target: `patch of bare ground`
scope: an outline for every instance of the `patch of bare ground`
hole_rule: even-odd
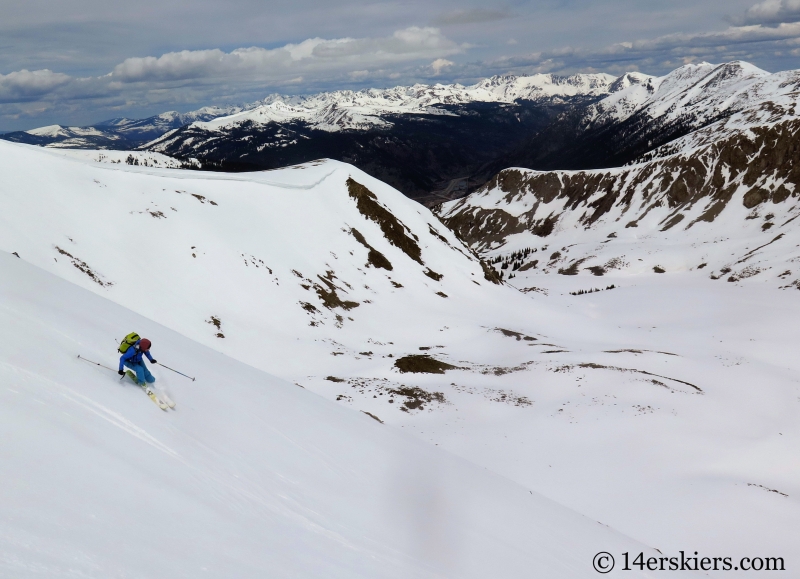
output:
[[[402,222],[378,202],[377,196],[366,187],[349,177],[347,183],[349,196],[355,200],[359,212],[365,217],[377,223],[387,240],[393,245],[397,247],[412,259],[421,265],[425,265],[421,259],[421,250],[415,237]]]
[[[577,365],[579,368],[596,369],[602,369],[628,373],[635,373],[655,378],[659,378],[688,386],[694,389],[696,393],[703,394],[703,390],[699,387],[689,382],[657,374],[642,370],[603,365],[594,363],[582,363]],[[657,380],[651,379],[650,381],[655,384],[669,389],[673,391],[681,392],[681,390],[676,390]]]
[[[421,388],[393,382],[385,378],[368,378],[358,377],[345,380],[354,392],[368,398],[370,395],[377,400],[383,399],[388,404],[394,404],[402,399],[402,403],[398,406],[401,411],[408,412],[415,410],[424,410],[426,404],[449,404],[442,392],[429,392]],[[353,397],[343,394],[339,394],[336,399],[352,402]]]
[[[392,271],[393,267],[387,258],[380,252],[371,246],[360,232],[354,228],[350,228],[350,232],[356,240],[368,250],[368,254],[367,265]]]
[[[375,415],[369,412],[365,411],[362,410],[361,412],[372,418],[382,424],[384,424],[384,421],[379,418]]]
[[[70,259],[73,266],[85,274],[96,283],[102,287],[109,287],[113,285],[113,282],[105,281],[96,273],[83,261],[64,250],[58,246],[54,246],[58,253]]]
[[[629,262],[626,262],[624,258],[625,256],[617,257],[611,259],[604,264],[603,267],[605,270],[618,269],[623,269],[629,266]]]
[[[398,388],[390,388],[386,391],[394,396],[406,398],[399,410],[407,412],[414,410],[424,410],[424,404],[435,402],[443,405],[447,402],[443,393],[439,392],[429,392],[418,387],[412,387],[402,386]]]
[[[515,366],[504,367],[498,366],[485,366],[480,369],[479,372],[484,375],[491,375],[500,376],[527,370],[530,365],[535,365],[536,361],[529,361]]]
[[[566,268],[559,268],[557,271],[558,274],[571,276],[578,275],[580,267],[583,263],[594,256],[578,259],[574,261]]]
[[[191,196],[194,197],[203,204],[207,202],[214,206],[218,205],[215,201],[208,199],[204,196],[197,194],[193,194],[192,192]]]
[[[519,341],[523,340],[528,341],[534,341],[538,339],[518,332],[509,330],[502,328],[494,328],[493,331],[498,332],[502,334],[507,337],[512,337]]]
[[[746,267],[737,274],[734,274],[728,277],[727,282],[735,282],[752,277],[761,273],[762,269],[758,267],[750,265]]]
[[[781,233],[771,240],[771,241],[745,253],[742,259],[741,259],[736,263],[742,263],[751,257],[758,251],[782,239],[785,234]]]
[[[546,296],[549,295],[549,290],[548,290],[544,288],[532,287],[528,287],[530,288],[524,288],[520,290],[523,293],[530,293],[532,292],[541,293]]]
[[[631,353],[636,354],[651,353],[655,353],[672,356],[679,356],[673,353],[662,351],[655,351],[644,349],[629,349],[623,349],[604,351],[604,353]]]
[[[502,284],[502,280],[497,274],[494,269],[487,264],[482,258],[476,257],[478,259],[481,266],[484,274],[484,278],[492,283],[497,284]]]
[[[468,387],[466,386],[460,386],[451,382],[451,387],[457,392],[475,395],[482,395],[487,399],[493,402],[502,403],[520,407],[530,406],[534,403],[530,399],[524,396],[518,395],[510,391],[500,389]]]
[[[778,494],[779,495],[787,498],[790,496],[787,494],[774,489],[771,489],[765,486],[759,484],[751,483],[747,483],[748,488],[749,487],[755,487],[760,488],[769,492]]]
[[[590,266],[592,267],[583,268],[590,271],[593,275],[598,276],[603,276],[606,272],[606,270],[601,266]]]
[[[214,326],[217,330],[216,337],[221,338],[225,338],[225,337],[221,330],[221,321],[219,317],[212,315],[209,320],[206,320],[206,324],[207,323]]]
[[[428,355],[413,354],[401,357],[396,360],[394,366],[402,373],[419,373],[444,374],[446,370],[458,369],[458,367],[436,359]]]
[[[423,273],[435,281],[439,281],[442,279],[443,275],[438,273],[434,271],[429,268],[426,268],[426,269]]]
[[[301,300],[300,304],[303,309],[310,313],[314,313],[318,312],[318,309],[313,305],[307,302],[302,302]]]
[[[337,290],[341,291],[345,291],[335,285],[333,281],[336,277],[333,271],[328,270],[325,276],[317,276],[320,281],[324,284],[325,288],[316,282],[313,286],[321,302],[326,308],[331,309],[339,307],[347,311],[361,305],[357,302],[343,300],[337,295]]]

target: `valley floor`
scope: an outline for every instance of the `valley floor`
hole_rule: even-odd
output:
[[[341,384],[320,377],[297,377],[306,386],[351,407],[365,410],[420,437],[527,486],[669,554],[698,551],[707,556],[784,556],[794,569],[800,564],[800,460],[796,451],[800,448],[800,324],[800,302],[796,291],[784,291],[762,284],[736,285],[711,281],[705,276],[687,272],[674,274],[606,277],[545,275],[527,277],[525,282],[542,290],[527,293],[532,308],[501,328],[486,326],[482,338],[441,332],[438,357],[462,368],[440,375],[374,373],[371,380],[356,372]],[[421,410],[407,410],[388,403],[383,379],[396,388],[401,384],[440,393],[444,402],[431,401]],[[616,289],[580,295],[570,293],[610,285]],[[420,337],[419,346],[435,345],[431,335]]]

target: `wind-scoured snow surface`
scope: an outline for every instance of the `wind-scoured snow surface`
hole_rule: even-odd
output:
[[[182,577],[365,577],[524,577],[533,571],[559,577],[592,577],[591,559],[596,550],[640,550],[643,546],[512,482],[371,419],[202,346],[143,317],[3,252],[0,256],[0,434],[4,475],[0,479],[0,574],[4,577],[138,577],[174,579]],[[157,336],[171,363],[199,375],[195,383],[157,370],[160,385],[180,401],[177,410],[164,415],[134,384],[118,381],[115,373],[76,359],[76,352],[107,362],[108,345],[119,328],[135,327],[147,335]]]
[[[769,284],[735,284],[679,270],[663,275],[629,268],[613,279],[549,274],[530,280],[525,293],[487,281],[481,262],[430,212],[352,166],[327,160],[263,173],[215,174],[73,160],[40,148],[0,143],[0,248],[37,267],[127,308],[124,315],[74,314],[58,329],[52,370],[74,389],[97,389],[103,405],[138,413],[124,416],[181,456],[192,453],[174,441],[176,421],[197,417],[195,440],[224,463],[215,473],[247,475],[265,453],[260,429],[288,423],[299,430],[275,430],[293,441],[310,429],[333,439],[293,448],[294,455],[325,457],[328,472],[359,472],[352,457],[338,461],[327,445],[339,440],[331,423],[290,411],[270,397],[275,382],[255,368],[305,387],[281,384],[275,390],[315,400],[312,391],[373,429],[353,435],[366,445],[399,430],[521,484],[533,501],[537,492],[670,556],[697,551],[708,556],[783,556],[788,569],[796,568],[800,504],[798,463],[800,386],[795,352],[800,341],[796,295]],[[493,569],[495,549],[477,533],[461,568],[448,567],[443,576],[594,576],[590,557],[598,550],[636,553],[640,548],[611,543],[604,550],[576,531],[586,556],[530,531],[502,523],[528,560],[507,556]],[[192,384],[156,365],[153,373],[178,403],[177,411],[164,414],[140,390],[121,388],[113,375],[72,359],[80,352],[114,367],[116,342],[130,330],[148,335],[157,360],[199,378]],[[34,368],[50,364],[48,339],[32,338],[32,346],[18,346],[11,335],[1,352]],[[686,236],[635,244],[630,263],[664,248],[679,256]],[[246,363],[264,403],[231,381],[240,374],[233,359]],[[458,521],[482,525],[505,511],[477,505],[482,517],[467,514]],[[538,256],[549,241],[528,234],[507,240],[506,248],[524,248],[539,240]],[[24,316],[34,329],[60,308],[48,306]],[[617,289],[574,297],[568,292],[601,284],[617,283]],[[430,360],[451,365],[431,374],[399,371],[432,364]],[[439,500],[423,495],[426,513],[438,510]],[[301,504],[324,517],[323,500]],[[406,533],[391,517],[384,532]],[[103,385],[82,386],[90,370]],[[151,549],[178,550],[166,538]],[[224,531],[233,544],[242,542],[236,531]],[[253,510],[248,502],[235,502],[242,514]],[[397,576],[426,576],[404,567]],[[354,453],[362,447],[354,442],[341,446]],[[472,481],[471,470],[452,477]],[[36,292],[25,290],[17,294],[33,300]],[[573,567],[548,567],[550,560]],[[287,474],[282,484],[301,479]],[[486,567],[470,562],[480,555]]]

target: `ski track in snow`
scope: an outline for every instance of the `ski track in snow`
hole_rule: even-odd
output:
[[[5,371],[8,382],[16,385],[25,384],[30,394],[37,394],[35,383],[41,383],[44,387],[45,392],[55,393],[88,412],[112,424],[123,431],[140,440],[173,458],[181,458],[178,453],[120,414],[58,382],[44,376],[10,364],[6,362],[0,361],[0,367]]]

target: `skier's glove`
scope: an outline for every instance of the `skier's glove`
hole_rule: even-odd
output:
[[[122,376],[126,373],[122,370],[119,370],[118,373],[121,377]]]
[[[154,359],[152,360],[151,361],[152,364],[157,364],[157,360]]]

